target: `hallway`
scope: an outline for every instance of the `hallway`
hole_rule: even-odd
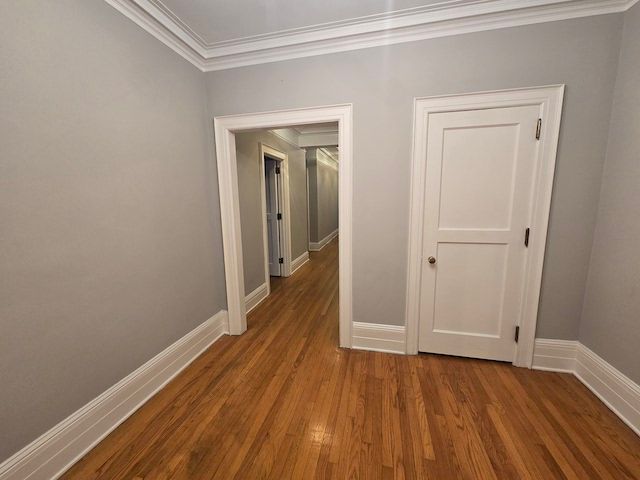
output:
[[[63,477],[67,479],[258,478],[371,478],[498,479],[511,478],[640,478],[640,439],[573,376],[520,369],[501,363],[432,355],[406,356],[338,349],[338,243],[335,239],[290,278],[272,279],[272,294],[248,316],[249,330],[240,337],[222,337],[150,401],[112,433]]]

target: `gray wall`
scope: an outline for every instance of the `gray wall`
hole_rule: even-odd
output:
[[[640,355],[637,350],[640,345],[640,258],[638,249],[640,245],[640,3],[625,13],[622,47],[616,83],[608,146],[598,213],[580,331],[580,341],[605,359],[636,382],[640,384]]]
[[[307,215],[306,192],[305,151],[293,146],[268,131],[257,131],[236,134],[236,153],[237,157],[243,256],[245,294],[249,294],[264,283],[265,276],[264,263],[262,208],[260,166],[260,146],[261,142],[288,155],[292,252],[292,260],[307,251]]]
[[[316,160],[316,149],[310,148],[312,149],[307,149],[306,158],[306,163],[308,183],[308,213],[309,221],[308,230],[309,242],[318,242],[318,193],[317,171]]]
[[[567,86],[539,320],[538,337],[576,339],[582,312],[581,340],[637,381],[637,298],[638,178],[638,6],[628,13],[608,153],[606,147],[623,15],[609,15],[431,40],[203,74],[100,0],[25,0],[0,3],[0,315],[0,458],[6,457],[76,410],[225,306],[219,208],[210,118],[215,115],[347,102],[354,103],[354,312],[356,321],[402,324],[404,315],[412,109],[415,96],[561,83]],[[306,229],[294,242],[294,257],[306,249]],[[292,201],[292,216],[307,214],[299,200]],[[605,154],[607,162],[599,210],[600,181]],[[592,245],[593,257],[586,297],[584,291]],[[302,169],[291,169],[291,174],[302,176]]]
[[[320,161],[317,161],[317,156],[323,154],[318,152],[318,149],[307,149],[307,168],[309,172],[309,230],[310,242],[319,242],[338,229],[338,173],[337,168],[332,168]]]
[[[307,218],[308,214],[306,178],[306,173],[305,150],[291,153],[289,159],[290,205],[292,245],[292,261],[308,251],[308,222]]]
[[[322,240],[338,229],[338,170],[328,166],[321,162],[317,162],[318,202],[318,240]]]
[[[594,229],[623,16],[615,14],[422,41],[208,73],[207,80],[211,116],[349,102],[354,104],[354,165],[353,242],[354,321],[401,324],[404,320],[413,98],[421,96],[563,83],[567,85],[539,315],[538,337],[577,339]]]
[[[204,75],[103,1],[69,0],[0,1],[0,273],[0,462],[147,361],[225,306],[225,299],[218,197],[209,152],[212,126],[206,115]]]

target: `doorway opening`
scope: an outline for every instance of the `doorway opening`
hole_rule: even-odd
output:
[[[246,200],[239,195],[239,183],[243,181],[242,166],[238,161],[236,142],[241,134],[264,129],[274,132],[294,126],[296,130],[307,130],[307,140],[313,136],[315,145],[339,146],[339,162],[335,165],[338,200],[337,213],[339,252],[339,342],[342,347],[351,347],[352,305],[352,245],[351,241],[352,175],[352,105],[334,106],[216,117],[214,123],[220,197],[229,329],[230,334],[241,335],[247,328],[246,314],[251,305],[246,299],[245,292],[254,293],[245,286],[245,260],[249,263],[251,253],[247,250],[243,251],[243,240],[250,237],[241,221],[241,202]],[[262,142],[260,160],[263,170],[261,177],[264,187],[261,197],[264,203],[263,232],[260,236],[263,240],[265,283],[269,284],[266,277],[272,272],[281,276],[289,276],[305,257],[296,255],[295,227],[291,226],[292,210],[301,206],[308,212],[305,190],[302,202],[290,200],[288,171],[291,156],[267,142]],[[309,127],[323,129],[328,123],[337,126],[335,144],[325,143],[327,135],[321,131],[311,132]],[[304,247],[308,254],[308,223],[305,219],[302,229],[305,243]],[[306,178],[307,172],[303,171],[303,190],[307,188]],[[309,148],[314,145],[303,143],[299,147]],[[274,214],[275,218],[268,216],[267,209]],[[276,170],[280,167],[280,180]]]

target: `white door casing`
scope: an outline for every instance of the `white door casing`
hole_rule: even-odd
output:
[[[407,305],[407,353],[425,351],[512,361],[519,366],[531,366],[536,320],[563,92],[562,85],[528,89],[417,99],[415,107]],[[531,228],[529,247],[523,246],[526,227]],[[516,344],[514,339],[515,325],[520,325],[520,342]],[[536,139],[537,118],[542,118],[540,140]],[[428,257],[434,257],[435,263],[429,263]]]

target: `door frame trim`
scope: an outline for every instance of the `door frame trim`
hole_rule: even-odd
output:
[[[281,169],[281,175],[280,182],[282,186],[279,200],[282,204],[281,208],[282,218],[282,222],[278,227],[281,231],[281,251],[283,259],[282,272],[282,277],[287,277],[291,275],[291,233],[290,208],[288,158],[287,154],[272,147],[265,143],[260,142],[259,148],[260,154],[260,169],[262,218],[263,240],[264,259],[265,267],[265,281],[267,285],[267,295],[270,295],[270,288],[269,255],[266,213],[266,191],[264,158],[266,154],[279,162]]]
[[[235,140],[235,133],[255,129],[286,127],[293,125],[333,122],[338,122],[338,135],[341,160],[339,166],[339,336],[340,347],[350,348],[352,341],[352,231],[353,163],[352,155],[353,135],[352,104],[333,105],[214,117],[215,148],[220,201],[220,213],[221,219],[229,327],[230,335],[241,335],[247,328],[244,293],[243,256],[242,250]]]
[[[538,154],[539,163],[535,178],[530,242],[525,270],[524,299],[521,309],[520,336],[516,346],[513,365],[531,368],[533,359],[534,343],[551,199],[564,91],[564,85],[546,86],[429,97],[414,98],[414,114],[411,177],[406,309],[405,314],[407,354],[418,354],[418,341],[422,260],[423,222],[426,170],[426,141],[429,115],[436,113],[515,106],[540,105],[540,115],[543,119]]]

